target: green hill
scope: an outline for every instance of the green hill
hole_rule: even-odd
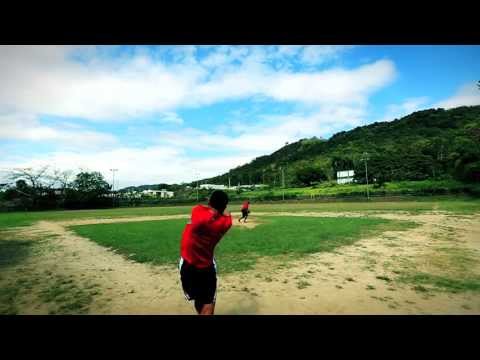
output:
[[[249,163],[231,170],[227,173],[212,178],[202,179],[201,183],[228,184],[229,176],[232,185],[243,184],[265,184],[277,187],[281,181],[281,168],[284,168],[286,186],[304,186],[327,180],[335,180],[337,171],[354,169],[357,181],[361,183],[365,181],[365,167],[362,158],[364,152],[368,152],[368,173],[369,181],[379,183],[395,181],[438,179],[456,179],[461,181],[474,182],[480,181],[480,105],[447,110],[441,109],[432,109],[415,112],[402,118],[389,122],[376,123],[337,133],[327,140],[317,138],[303,139],[285,146],[272,154],[259,157]]]

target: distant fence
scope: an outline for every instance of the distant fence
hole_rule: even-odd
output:
[[[333,195],[320,195],[294,194],[286,192],[284,196],[280,194],[267,193],[262,195],[248,194],[229,194],[231,204],[241,203],[247,196],[250,201],[265,203],[273,203],[281,201],[294,203],[297,202],[337,202],[342,201],[349,202],[367,201],[366,192],[362,191],[360,192],[340,193]],[[438,188],[429,188],[410,190],[389,191],[378,189],[372,187],[370,191],[370,199],[374,201],[391,201],[408,200],[417,197],[447,196],[464,195],[477,198],[480,197],[480,191],[478,187]],[[200,196],[197,202],[196,197],[184,199],[133,199],[117,198],[110,207],[151,207],[174,206],[190,206],[199,203],[204,203],[208,200],[206,196]],[[18,203],[10,201],[4,201],[0,203],[0,212],[21,211],[27,210],[26,207]],[[43,210],[63,210],[63,207],[59,206]]]
[[[194,199],[143,199],[135,201],[132,201],[128,199],[119,199],[119,207],[128,207],[149,206],[161,206],[184,205],[189,205],[197,203],[203,201],[204,199],[199,198],[198,202],[195,197]]]
[[[356,193],[328,195],[309,195],[299,194],[271,195],[263,196],[239,195],[230,196],[230,203],[239,203],[247,198],[251,201],[266,203],[274,203],[282,201],[294,203],[297,202],[341,202],[339,201],[351,202],[368,201],[366,193]],[[377,201],[392,201],[409,200],[418,197],[424,197],[461,195],[465,195],[479,198],[480,194],[466,191],[444,191],[444,189],[433,189],[436,191],[417,191],[385,192],[386,191],[370,193],[370,200]],[[148,200],[142,201],[134,205],[130,204],[126,201],[120,200],[120,207],[143,206],[183,206],[193,205],[199,203],[205,203],[208,198],[201,198],[197,201],[195,197],[194,199],[170,199]]]

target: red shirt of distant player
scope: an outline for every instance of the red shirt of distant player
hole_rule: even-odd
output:
[[[223,236],[229,229],[232,225],[232,220],[231,215],[224,215],[209,207],[201,205],[197,205],[192,209],[191,220],[186,226],[182,235],[181,248],[181,257],[189,263],[198,268],[205,268],[213,265],[214,248]]]
[[[244,210],[249,208],[249,201],[244,201],[241,209]]]

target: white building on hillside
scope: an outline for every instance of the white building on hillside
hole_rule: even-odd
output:
[[[229,187],[225,185],[211,184],[200,184],[199,187],[200,189],[215,190],[232,190],[241,189],[260,188],[267,187],[267,185],[261,184],[244,185],[232,186]]]
[[[254,184],[256,185],[252,185],[252,187],[257,188],[264,188],[268,187],[268,185],[262,184]]]
[[[174,196],[174,192],[170,191],[165,190],[167,189],[163,189],[161,190],[146,190],[142,191],[142,194],[146,196],[154,197],[167,198],[171,198]]]
[[[200,187],[200,189],[206,189],[223,190],[228,189],[228,187],[224,185],[210,184],[202,184],[198,187]]]
[[[349,170],[345,171],[338,171],[337,174],[337,184],[343,184],[350,183],[354,182],[354,170]]]

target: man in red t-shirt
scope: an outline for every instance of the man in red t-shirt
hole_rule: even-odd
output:
[[[243,218],[245,223],[250,212],[249,207],[250,203],[249,200],[247,200],[243,202],[241,210],[242,216],[242,217],[238,219],[238,220],[240,223]]]
[[[215,306],[217,278],[216,277],[216,265],[214,257],[214,249],[217,244],[232,225],[231,215],[224,212],[228,203],[228,197],[226,193],[222,191],[216,190],[211,195],[209,201],[208,206],[200,205],[195,206],[192,210],[191,219],[187,224],[183,232],[181,243],[181,254],[179,267],[183,291],[187,300],[193,300],[198,314],[205,315],[213,315]]]

